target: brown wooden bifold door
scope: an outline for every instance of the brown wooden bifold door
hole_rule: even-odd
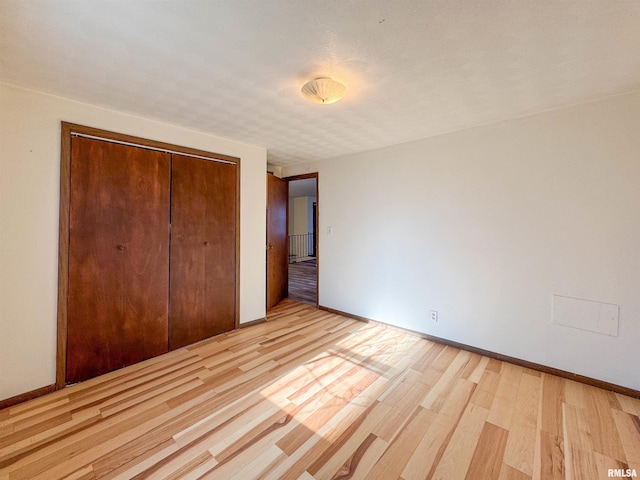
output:
[[[288,296],[288,251],[287,228],[288,182],[267,173],[267,303],[267,311]]]
[[[80,137],[71,137],[71,152],[68,306],[66,383],[74,383],[167,352],[168,313],[170,178],[170,154]]]
[[[236,180],[237,167],[232,164],[207,160],[174,154],[172,160],[171,240],[170,281],[169,349],[172,350],[235,328],[236,286]]]

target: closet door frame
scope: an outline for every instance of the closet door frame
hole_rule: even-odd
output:
[[[59,209],[59,243],[58,266],[57,340],[56,363],[56,378],[55,389],[62,389],[66,384],[67,332],[68,307],[70,212],[71,168],[71,138],[75,135],[88,136],[109,141],[173,153],[232,163],[236,165],[236,185],[235,204],[236,208],[235,229],[235,247],[236,251],[235,274],[235,328],[239,328],[240,298],[240,158],[200,150],[109,131],[62,121],[61,126],[60,198]]]

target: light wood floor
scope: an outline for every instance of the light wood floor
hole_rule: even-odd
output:
[[[640,472],[640,400],[628,397],[447,347],[377,324],[365,324],[287,300],[273,311],[269,322],[226,334],[8,409],[0,410],[0,479],[82,479],[105,478],[183,479],[187,478],[230,479],[426,479],[607,479],[607,468],[635,468]]]
[[[289,283],[288,288],[288,299],[313,305],[317,305],[317,275],[316,277],[317,268],[316,259],[302,262],[292,263],[288,266]]]

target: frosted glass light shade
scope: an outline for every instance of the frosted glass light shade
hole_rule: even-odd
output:
[[[335,102],[343,97],[346,91],[346,87],[341,83],[329,78],[321,77],[310,81],[303,85],[301,92],[308,100],[316,103],[327,104]]]

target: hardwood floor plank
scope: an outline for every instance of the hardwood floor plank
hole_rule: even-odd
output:
[[[288,285],[289,299],[313,305],[317,305],[317,272],[316,259],[306,261],[288,264],[288,272],[289,276]]]
[[[197,478],[196,472],[200,469],[203,473],[214,467],[217,462],[209,452],[193,449],[185,452],[178,456],[172,458],[167,457],[134,476],[130,478],[134,480],[179,480],[190,477]]]
[[[93,466],[89,465],[78,470],[66,477],[66,480],[92,480],[96,478],[96,477],[93,471]]]
[[[532,477],[506,464],[503,464],[500,473],[499,480],[531,480]]]
[[[427,342],[424,346],[424,353],[419,355],[418,354],[418,358],[411,366],[412,369],[417,371],[423,373],[431,366],[435,360],[447,346],[431,342]]]
[[[10,407],[0,412],[5,414],[0,419],[0,428],[5,428],[11,425],[15,431],[18,425],[25,424],[32,425],[57,415],[69,411],[64,408],[68,405],[69,401],[68,397],[58,398],[54,401],[48,402],[42,405],[37,405],[32,408],[24,409],[17,408],[47,397],[48,395],[44,396],[17,406]],[[55,392],[49,395],[54,395],[59,392]]]
[[[375,374],[367,374],[355,368],[350,370],[337,379],[336,384],[348,382],[353,386],[351,390],[335,396],[330,390],[334,384],[328,385],[326,394],[317,399],[322,403],[323,407],[312,413],[289,434],[276,443],[289,456],[304,443],[322,426],[332,417],[345,407],[357,392],[361,391],[373,382],[375,378]]]
[[[567,478],[574,479],[591,479],[591,478],[595,479],[599,477],[598,473],[598,469],[593,451],[585,451],[570,446],[565,447],[566,455],[566,460],[565,465]]]
[[[591,434],[587,419],[587,414],[584,409],[567,404],[563,404],[563,436],[565,439],[565,447],[570,447],[584,451],[593,451],[593,443]]]
[[[416,449],[419,443],[425,434],[431,421],[436,415],[434,412],[422,407],[417,407],[407,421],[402,429],[389,444],[386,450],[370,471],[364,478],[368,480],[386,480],[392,478],[398,478]]]
[[[640,417],[624,412],[616,410],[612,410],[613,416],[629,468],[634,468],[640,473]]]
[[[433,386],[437,384],[443,375],[447,374],[446,380],[452,380],[458,372],[461,365],[464,361],[464,357],[456,362],[456,365],[452,367],[452,363],[457,358],[461,351],[452,347],[446,346],[438,355],[427,367],[423,373],[422,378],[422,382],[428,385]],[[443,383],[432,395],[427,401],[429,406],[435,401],[439,392],[447,383]]]
[[[533,475],[533,466],[535,454],[537,419],[540,401],[541,383],[541,377],[523,374],[520,379],[518,390],[513,404],[512,415],[508,425],[509,434],[503,460],[505,464],[530,477]]]
[[[126,418],[119,418],[117,422],[109,422],[108,420],[101,424],[94,424],[83,432],[77,433],[57,443],[50,443],[45,448],[35,451],[38,461],[29,463],[12,472],[11,478],[17,480],[34,480],[38,479],[47,480],[51,478],[60,478],[70,474],[76,469],[77,465],[84,466],[94,461],[112,449],[122,444],[128,438],[136,438],[139,428],[152,428],[154,424],[160,424],[166,419],[161,415],[167,412],[167,405],[159,405],[153,408],[146,409]],[[58,459],[70,457],[75,457],[75,463],[68,462],[60,463]]]
[[[455,349],[451,349],[456,353],[455,357],[451,360],[447,368],[434,384],[428,381],[426,383],[433,386],[432,387],[421,403],[422,406],[436,412],[440,411],[444,403],[451,392],[452,387],[457,384],[457,380],[463,376],[464,370],[472,354],[464,351],[455,351]]]
[[[640,399],[633,398],[616,393],[617,398],[622,410],[632,415],[640,416]],[[0,424],[2,424],[1,420]]]
[[[219,413],[215,412],[194,424],[175,433],[172,437],[183,449],[193,448],[196,444],[202,445],[215,455],[234,439],[242,436],[245,431],[276,414],[282,416],[282,408],[266,400],[258,395],[253,395],[245,401],[238,402]]]
[[[19,464],[21,459],[38,453],[48,448],[51,450],[77,432],[81,432],[91,426],[99,423],[101,419],[99,412],[95,411],[80,415],[75,416],[72,421],[58,427],[43,431],[38,434],[11,444],[0,450],[0,469],[10,466],[13,470],[15,464]]]
[[[478,384],[480,381],[484,372],[489,361],[489,357],[481,357],[480,361],[473,372],[469,375],[468,380],[474,383]]]
[[[473,374],[480,363],[482,358],[483,357],[475,353],[468,352],[469,356],[463,371],[462,372],[462,378],[468,379]],[[478,382],[473,382],[476,383]]]
[[[370,472],[388,448],[388,443],[374,436],[371,444],[363,442],[358,448],[359,461],[351,461],[350,472],[342,475],[338,471],[332,478],[332,480],[341,480],[352,479],[357,480],[364,479],[369,471]]]
[[[315,465],[327,453],[334,445],[338,445],[341,439],[347,431],[351,429],[352,425],[357,424],[359,420],[369,409],[376,389],[373,384],[361,394],[357,396],[357,400],[352,402],[324,425],[305,443],[309,447],[299,459],[289,467],[288,471],[283,475],[282,480],[293,480],[304,471],[310,470],[310,464]],[[330,472],[328,472],[326,478],[328,478]]]
[[[557,437],[562,437],[563,424],[562,419],[562,404],[564,401],[564,383],[562,378],[543,373],[542,379],[541,410],[539,420],[539,428],[544,431],[549,433]]]
[[[631,467],[627,463],[612,459],[596,452],[593,454],[598,474],[597,478],[612,478],[609,474],[610,469],[627,471],[626,470]]]
[[[436,414],[425,435],[423,436],[413,454],[410,458],[402,472],[402,478],[406,480],[416,480],[424,478],[427,471],[427,478],[432,477],[457,427],[476,385],[460,377],[456,383],[439,412],[431,409]]]
[[[490,358],[487,365],[486,369],[489,371],[500,374],[501,372],[502,367],[504,363],[494,358]]]
[[[331,478],[335,476],[342,476],[346,478],[355,471],[364,454],[377,437],[371,432],[374,426],[384,419],[388,414],[390,410],[389,406],[380,402],[376,401],[366,410],[323,452],[306,470],[316,478]]]
[[[489,410],[489,414],[487,421],[506,430],[510,428],[514,409],[516,405],[516,399],[520,386],[520,382],[523,375],[522,367],[506,364],[503,366],[500,380],[494,396],[494,400]]]
[[[374,434],[369,433],[357,446],[353,452],[335,472],[330,478],[335,479],[348,479],[353,477],[365,454],[377,438]],[[329,478],[326,474],[322,474],[325,472],[317,472],[317,476],[311,478]],[[335,467],[332,465],[327,468],[332,471]]]
[[[149,450],[142,451],[136,447],[135,442],[130,442],[130,449],[126,455],[114,458],[104,458],[98,461],[92,463],[93,473],[96,478],[107,479],[111,479],[130,478],[147,469],[148,467],[156,464],[164,458],[177,450],[178,446],[173,441],[169,440],[168,441],[155,445]]]
[[[586,410],[587,414],[586,416],[593,443],[593,450],[606,456],[623,462],[626,460],[625,456],[613,416],[609,400],[608,392],[592,387],[589,388],[586,400],[587,406]],[[619,403],[615,403],[619,408]]]
[[[585,393],[585,385],[574,381],[564,380],[564,401],[566,404],[581,408],[586,410]]]
[[[474,451],[480,437],[489,412],[484,408],[469,402],[451,439],[448,444],[435,470],[432,478],[435,480],[447,480],[457,478],[464,478],[471,462]]]
[[[411,417],[411,413],[416,410],[416,406],[420,404],[431,387],[421,382],[422,375],[416,372],[409,370],[395,381],[390,383],[389,387],[385,393],[380,396],[380,400],[390,407],[390,411],[386,419],[375,427],[372,431],[373,434],[387,442],[391,442],[398,432],[402,430]]]
[[[45,418],[34,424],[32,419],[29,426],[26,426],[22,423],[13,425],[10,434],[8,430],[6,434],[0,436],[0,450],[7,446],[15,444],[30,437],[34,437],[41,433],[72,421],[73,417],[68,411],[64,413],[58,414],[49,418]]]
[[[534,460],[534,478],[548,480],[565,480],[565,449],[562,438],[543,430],[539,429],[537,432],[537,437],[536,456]]]
[[[489,370],[485,370],[482,375],[478,383],[478,387],[474,392],[474,394],[471,399],[471,402],[478,406],[485,408],[489,410],[492,406],[497,388],[500,381],[500,376],[499,374]]]
[[[253,460],[229,479],[234,480],[245,480],[248,478],[259,478],[264,472],[268,470],[270,466],[284,458],[285,454],[276,445],[271,445],[259,455],[255,456]]]
[[[508,435],[508,431],[489,422],[485,422],[467,473],[465,479],[470,480],[481,479],[486,480],[499,479],[504,452]]]

